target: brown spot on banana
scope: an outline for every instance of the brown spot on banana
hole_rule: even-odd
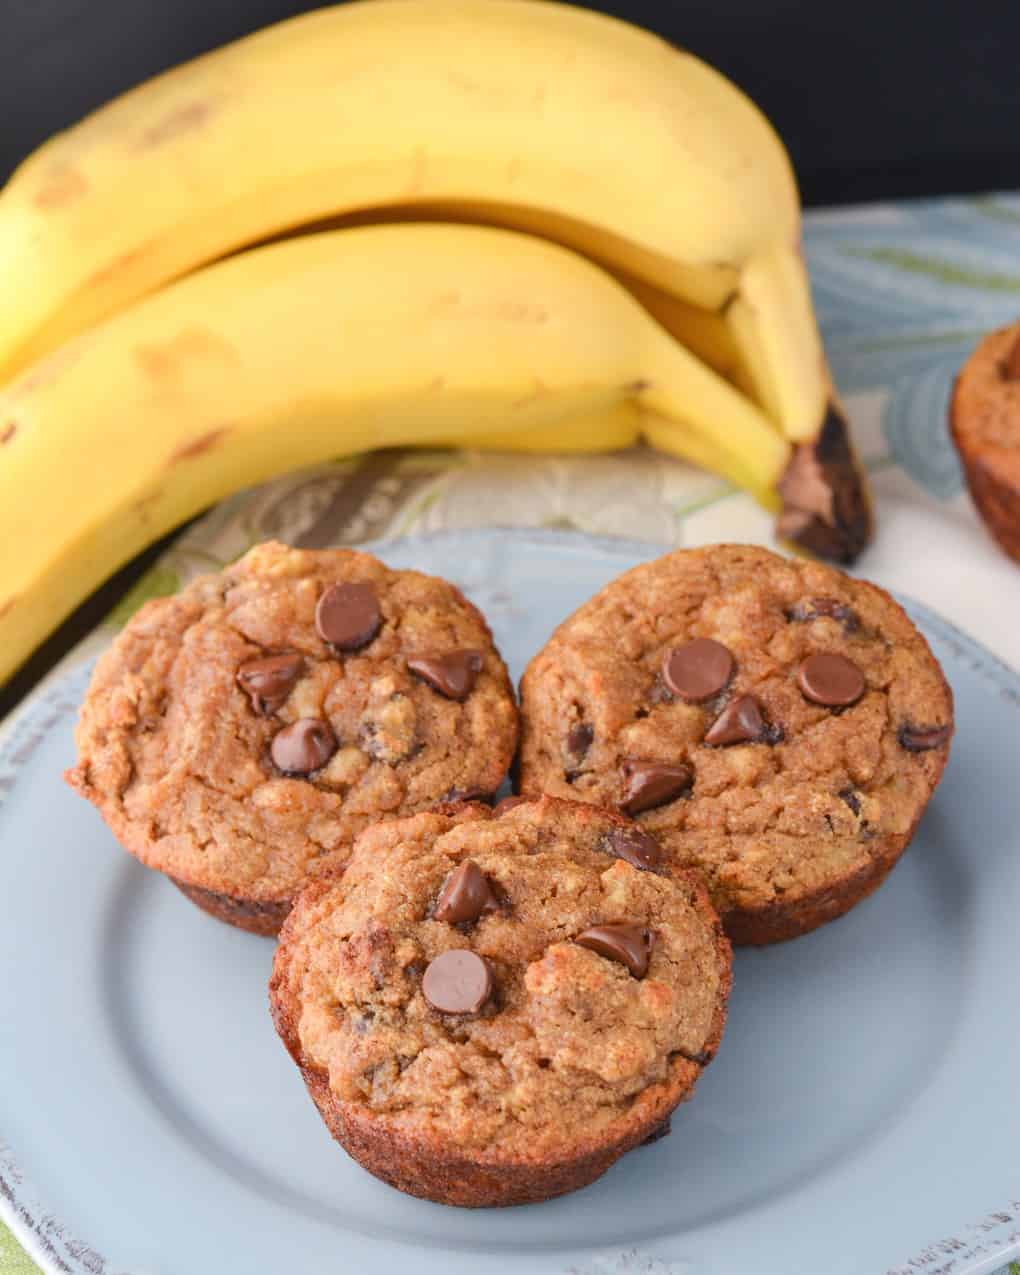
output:
[[[168,463],[172,466],[180,462],[194,459],[206,453],[218,445],[226,435],[230,434],[230,427],[224,426],[204,433],[178,448],[171,456]]]
[[[64,163],[48,172],[43,183],[37,191],[33,201],[36,207],[45,211],[51,211],[60,209],[80,198],[89,190],[89,183],[85,177],[75,169]]]
[[[150,244],[145,244],[140,247],[119,255],[96,271],[88,279],[87,286],[94,287],[103,285],[123,271],[131,269],[136,263],[142,260],[150,249]]]
[[[0,603],[0,620],[3,620],[12,610],[18,600],[17,596],[13,596]]]
[[[213,112],[212,104],[207,101],[197,100],[176,107],[143,131],[134,146],[135,151],[146,151],[159,146],[179,136],[196,130],[205,124]]]
[[[134,502],[131,507],[131,512],[141,523],[146,524],[152,519],[152,507],[157,504],[165,492],[162,487],[157,487],[144,495]]]
[[[236,351],[230,344],[210,332],[198,327],[192,327],[181,332],[171,340],[158,345],[139,345],[135,351],[135,357],[143,372],[151,379],[158,382],[164,382],[177,376],[185,364],[199,359],[217,362],[226,367],[236,367],[240,361]]]
[[[13,421],[9,421],[0,431],[0,446],[10,443],[16,434],[18,429],[17,423]]]
[[[777,487],[784,506],[776,525],[777,534],[818,556],[847,564],[854,561],[870,540],[873,524],[865,477],[851,446],[847,422],[840,409],[831,403],[817,437],[797,446]]]

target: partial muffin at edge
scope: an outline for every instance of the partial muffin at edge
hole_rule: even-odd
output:
[[[984,522],[1005,552],[1020,562],[1020,321],[985,336],[959,373],[950,402],[950,432],[962,462],[971,496]]]

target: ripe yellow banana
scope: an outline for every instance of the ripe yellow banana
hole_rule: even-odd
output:
[[[788,465],[790,446],[748,400],[669,337],[613,278],[584,258],[543,240],[501,229],[432,224],[370,227],[301,237],[245,253],[197,272],[70,341],[0,390],[0,480],[4,494],[0,560],[0,679],[8,674],[74,605],[115,568],[165,531],[237,488],[318,460],[374,447],[498,437],[532,446],[543,431],[576,437],[590,416],[593,444],[632,441],[634,411],[653,413],[670,449],[714,464],[760,490],[773,488]]]
[[[167,73],[112,103],[30,156],[0,195],[0,269],[6,302],[0,310],[0,381],[71,337],[171,280],[230,252],[320,219],[366,210],[431,208],[439,216],[517,227],[566,244],[685,303],[710,348],[721,322],[737,383],[748,386],[798,452],[784,489],[786,532],[818,551],[849,560],[870,531],[863,486],[831,395],[798,249],[799,206],[787,154],[766,120],[742,93],[699,60],[632,26],[586,10],[525,0],[364,0],[294,18]]]
[[[0,315],[0,367],[16,367],[170,279],[227,252],[289,227],[358,208],[447,200],[491,207],[495,219],[560,238],[702,305],[716,307],[734,292],[743,264],[765,243],[794,240],[799,218],[795,185],[784,150],[765,119],[739,91],[697,59],[630,25],[581,9],[526,0],[371,0],[318,11],[284,22],[160,76],[51,140],[20,166],[0,199],[0,274],[19,304]]]

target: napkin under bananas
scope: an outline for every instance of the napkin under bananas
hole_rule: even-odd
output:
[[[849,562],[871,532],[867,495],[830,382],[800,251],[800,206],[787,154],[766,119],[736,87],[696,58],[635,27],[583,9],[532,0],[358,0],[281,23],[160,76],[105,107],[29,156],[0,193],[0,678],[6,677],[85,595],[147,543],[235,489],[314,461],[383,446],[453,444],[552,451],[617,449],[639,439],[730,478],[779,512],[778,534],[814,552]]]

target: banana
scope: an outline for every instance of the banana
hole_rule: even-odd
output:
[[[635,401],[627,398],[601,410],[589,410],[574,418],[559,421],[553,426],[545,426],[539,429],[496,431],[478,435],[436,437],[430,441],[432,446],[468,448],[489,451],[512,451],[536,454],[570,454],[614,451],[629,447],[641,438],[643,415]],[[720,453],[716,457],[722,465],[722,457]]]
[[[170,281],[229,253],[323,219],[397,211],[516,228],[566,245],[677,304],[660,308],[660,319],[750,393],[785,436],[797,444],[797,465],[782,487],[785,532],[814,550],[851,561],[871,533],[863,478],[850,450],[845,421],[835,405],[797,249],[800,215],[796,186],[785,149],[765,118],[738,89],[697,59],[626,23],[567,5],[519,0],[362,0],[294,18],[162,75],[103,108],[29,157],[0,194],[0,270],[6,297],[0,312],[0,383],[59,345]]]
[[[700,61],[638,28],[585,10],[527,0],[368,0],[310,13],[272,27],[163,75],[110,104],[28,157],[0,196],[0,270],[8,303],[0,316],[0,365],[8,374],[105,316],[200,264],[294,226],[352,210],[441,201],[459,204],[470,220],[491,220],[558,239],[706,308],[716,308],[735,292],[744,263],[765,244],[796,238],[800,210],[786,152],[765,119],[737,89]]]
[[[634,439],[635,419],[651,413],[673,450],[709,460],[757,490],[774,490],[789,463],[790,447],[755,406],[670,337],[613,278],[584,258],[542,239],[493,228],[415,224],[371,227],[304,236],[240,254],[189,276],[78,336],[24,372],[0,392],[0,478],[5,496],[0,558],[0,679],[10,673],[77,602],[144,545],[228,493],[289,469],[375,447],[486,439],[532,447],[544,433],[557,446],[564,436],[602,446]]]

